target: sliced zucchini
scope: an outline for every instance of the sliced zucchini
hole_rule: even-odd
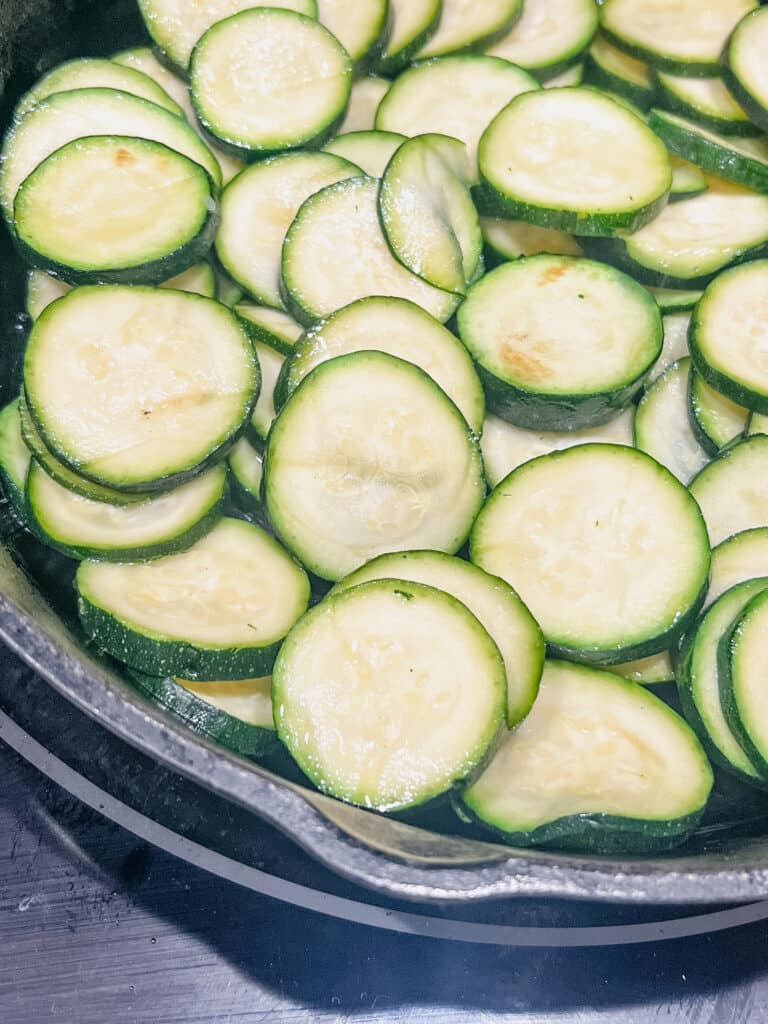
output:
[[[724,135],[755,136],[760,134],[760,130],[753,125],[744,110],[733,97],[720,77],[692,78],[658,72],[657,77],[661,101],[666,108],[707,128]]]
[[[187,0],[138,0],[139,9],[149,33],[163,55],[182,70],[186,69],[195,46],[205,32],[217,23],[247,9],[262,7],[292,11],[310,17],[315,17],[317,13],[316,0],[216,0],[190,4]],[[254,57],[251,53],[248,64],[252,63]]]
[[[77,573],[78,608],[83,628],[96,646],[133,668],[157,676],[171,675],[190,680],[224,680],[266,676],[271,671],[280,643],[308,606],[310,591],[308,577],[269,534],[257,526],[238,519],[224,518],[189,550],[147,562],[121,563],[82,561]]]
[[[477,364],[491,411],[518,426],[541,430],[577,430],[607,422],[628,405],[662,350],[662,320],[657,305],[644,288],[620,272],[600,263],[576,257],[541,255],[503,264],[472,287],[457,314],[459,334]]]
[[[375,62],[379,55],[387,36],[389,9],[389,0],[317,0],[317,17],[340,41],[350,56],[357,69],[364,68]]]
[[[33,460],[27,477],[26,496],[27,518],[32,527],[47,544],[73,558],[95,558],[116,562],[141,561],[187,549],[212,528],[221,515],[226,492],[226,467],[218,465],[179,487],[139,503],[112,505],[84,497],[62,486],[49,476],[40,464]]]
[[[684,357],[669,366],[653,383],[645,393],[636,410],[634,429],[636,447],[647,453],[676,476],[683,484],[687,484],[709,461],[708,453],[701,445],[690,421],[688,405],[689,377],[692,368],[690,357]]]
[[[749,414],[745,433],[749,436],[756,434],[768,434],[768,416],[758,413],[753,412]]]
[[[262,383],[258,398],[252,414],[249,426],[249,435],[252,441],[258,448],[262,449],[276,415],[274,399],[275,387],[285,361],[285,355],[264,342],[253,340],[253,348],[258,358]]]
[[[649,124],[671,151],[699,166],[704,171],[758,192],[768,192],[768,138],[740,138],[718,134],[678,115],[657,109],[652,109],[649,115]]]
[[[594,39],[588,52],[587,73],[589,81],[609,91],[625,97],[642,110],[647,110],[652,105],[655,94],[655,88],[647,64],[630,56],[607,41],[603,35],[599,34]]]
[[[214,298],[216,294],[216,283],[213,269],[207,261],[192,266],[161,284],[160,286],[167,289],[185,291],[200,295],[209,298]]]
[[[378,73],[386,75],[394,75],[406,66],[437,29],[442,8],[442,0],[390,0],[390,30],[383,50],[376,65]]]
[[[282,252],[282,276],[286,305],[297,320],[308,325],[323,319],[336,310],[358,299],[373,295],[405,298],[419,305],[441,322],[448,320],[455,310],[460,297],[433,287],[402,266],[391,253],[379,221],[378,210],[378,180],[358,176],[327,187],[303,203],[287,234]]]
[[[768,581],[764,580],[761,591],[752,597],[722,641],[718,651],[720,698],[725,717],[760,777],[768,783],[768,723],[765,707],[765,653],[768,640]]]
[[[409,139],[399,147],[386,169],[380,183],[378,197],[380,221],[393,254],[407,269],[435,287],[461,295],[466,294],[467,284],[475,276],[482,253],[482,237],[477,213],[469,191],[441,154],[446,145],[456,146],[460,152],[456,159],[463,159],[465,148],[459,140],[443,139],[439,150],[433,143],[434,136],[426,135]]]
[[[711,456],[717,455],[720,450],[745,433],[748,414],[748,410],[732,401],[709,386],[699,373],[694,368],[689,375],[689,411],[694,432],[705,451]]]
[[[768,13],[764,10],[755,10],[743,19],[730,36],[724,55],[722,74],[728,89],[743,106],[753,123],[764,131],[768,132],[768,74],[764,57],[768,49]]]
[[[304,330],[287,314],[279,310],[247,304],[238,304],[233,307],[235,312],[245,324],[249,334],[254,342],[261,342],[273,349],[286,355],[291,353]]]
[[[372,581],[331,596],[310,611],[291,632],[281,650],[273,669],[273,708],[278,734],[302,769],[321,791],[372,810],[395,811],[420,805],[449,791],[482,766],[503,726],[506,700],[506,680],[500,652],[482,625],[464,605],[446,593],[418,583],[389,579]]]
[[[218,188],[221,182],[221,171],[211,152],[183,120],[155,104],[120,91],[108,89],[81,89],[52,95],[32,109],[6,136],[0,157],[0,202],[7,220],[12,220],[14,198],[21,183],[45,158],[68,143],[85,136],[98,135],[118,135],[141,138],[161,143],[201,165]]]
[[[116,489],[132,492],[165,489],[195,474],[226,451],[246,423],[255,402],[260,381],[258,367],[247,333],[233,314],[218,302],[184,292],[134,287],[94,286],[77,289],[47,308],[32,327],[24,359],[24,384],[27,406],[44,442],[54,455],[79,474]]]
[[[293,11],[261,6],[249,9],[214,24],[196,44],[190,63],[190,84],[193,104],[202,127],[216,138],[223,149],[244,158],[262,157],[289,149],[320,145],[333,135],[347,108],[352,81],[352,68],[349,55],[333,34],[315,20]]]
[[[353,83],[348,105],[343,119],[338,128],[338,135],[362,131],[372,131],[375,127],[376,117],[379,106],[388,92],[392,84],[389,80],[372,75],[358,79]]]
[[[760,413],[768,414],[768,366],[765,362],[765,349],[768,344],[768,322],[765,317],[768,300],[768,260],[758,260],[726,271],[708,286],[693,313],[689,335],[691,353],[698,371],[711,386],[735,402]]]
[[[675,313],[663,316],[664,342],[661,355],[652,369],[646,380],[646,389],[675,362],[689,356],[688,341],[688,331],[690,320],[690,313]]]
[[[402,299],[371,297],[354,303],[334,313],[325,321],[309,329],[286,364],[275,394],[277,405],[282,406],[308,374],[321,363],[353,352],[375,350],[412,362],[430,375],[459,409],[473,431],[478,434],[482,431],[485,408],[484,393],[468,352],[453,334],[414,304]]]
[[[675,0],[674,4],[666,0],[606,0],[601,9],[601,28],[610,41],[630,54],[670,73],[691,76],[718,75],[720,57],[729,35],[741,18],[757,6],[757,0],[710,0],[704,13],[698,0]]]
[[[426,373],[410,363],[379,352],[363,351],[336,358],[316,367],[289,399],[270,431],[266,452],[264,500],[271,523],[286,544],[316,576],[337,581],[382,552],[428,548],[454,554],[463,544],[484,497],[482,460],[478,443],[460,412]]]
[[[722,640],[754,596],[768,588],[768,578],[763,577],[738,584],[720,596],[699,621],[695,630],[683,645],[677,673],[678,691],[685,716],[700,738],[716,763],[753,782],[758,779],[759,775],[728,723],[722,709],[718,669],[718,649]]]
[[[515,221],[498,218],[480,218],[480,224],[486,248],[496,263],[544,253],[559,255],[582,256],[583,252],[575,238],[565,232],[544,228],[522,221]]]
[[[376,178],[380,178],[395,152],[405,140],[405,136],[390,132],[372,130],[368,131],[355,131],[340,135],[324,146],[324,151],[340,157],[360,167],[366,174]]]
[[[214,262],[214,271],[216,282],[216,299],[225,306],[232,308],[244,300],[245,296],[243,289],[235,282],[226,273],[222,268],[218,258]]]
[[[612,99],[590,88],[538,90],[520,95],[494,119],[482,137],[479,148],[479,166],[488,204],[496,209],[480,209],[483,214],[501,215],[583,235],[612,235],[615,231],[635,231],[658,214],[665,204],[673,175],[666,149],[640,119]],[[571,169],[567,177],[562,173],[565,166]]]
[[[80,58],[58,65],[42,77],[19,101],[14,111],[14,119],[19,120],[35,106],[51,94],[85,88],[106,88],[115,89],[134,95],[163,107],[178,116],[184,116],[183,109],[165,90],[160,84],[137,68],[125,66],[104,58]]]
[[[261,487],[263,476],[263,456],[247,438],[241,438],[230,451],[228,458],[228,463],[238,491],[238,497],[245,498],[246,507],[249,511],[254,504],[259,508],[261,504]]]
[[[373,580],[394,579],[418,583],[447,592],[466,606],[485,628],[498,647],[504,661],[507,683],[507,725],[511,728],[528,714],[536,696],[544,662],[545,646],[541,630],[524,604],[507,583],[458,558],[435,551],[411,551],[381,555],[335,585],[334,594]]]
[[[765,481],[768,477],[768,435],[755,435],[739,442],[724,451],[699,473],[690,485],[690,490],[700,507],[708,528],[710,539],[713,546],[733,535],[768,523],[765,501]]]
[[[710,605],[722,594],[739,583],[760,576],[768,576],[768,527],[760,527],[747,530],[729,537],[713,548],[710,587],[707,595],[706,606]]]
[[[342,158],[325,153],[307,153],[288,153],[253,165],[239,175],[225,189],[221,198],[221,226],[216,242],[216,252],[226,272],[259,302],[267,306],[280,307],[280,262],[284,238],[297,212],[306,199],[328,185],[362,173],[359,169]]]
[[[523,0],[442,0],[442,11],[437,29],[416,54],[416,59],[423,60],[473,50],[483,49],[504,36],[523,15]]]
[[[690,290],[659,288],[650,286],[648,289],[665,315],[665,326],[667,315],[691,311],[703,294],[701,290]],[[687,333],[687,321],[686,321],[685,329]]]
[[[24,497],[25,487],[31,459],[30,453],[22,437],[19,409],[19,400],[16,399],[5,406],[0,413],[0,481],[4,495],[12,509],[22,521],[26,521],[26,513]]]
[[[477,150],[480,139],[487,126],[512,99],[524,92],[539,89],[538,83],[530,74],[504,60],[482,55],[465,55],[438,59],[414,66],[400,76],[382,101],[376,116],[376,129],[412,136],[435,132],[459,139],[467,146],[473,177],[476,181]]]
[[[629,408],[604,425],[591,429],[556,432],[538,432],[517,427],[491,414],[486,416],[483,427],[481,443],[487,481],[492,489],[513,470],[541,455],[588,443],[606,443],[633,446],[633,410]]]
[[[525,0],[522,16],[507,35],[487,51],[492,54],[507,60],[530,71],[542,80],[546,80],[569,67],[588,47],[597,29],[598,21],[598,7],[594,0]]]
[[[544,88],[557,88],[573,86],[578,86],[583,83],[585,74],[585,66],[582,60],[542,83]]]
[[[529,717],[507,737],[482,775],[461,794],[462,809],[515,846],[543,845],[585,851],[642,853],[677,846],[692,832],[704,811],[713,781],[710,765],[692,730],[674,711],[644,688],[612,673],[551,661],[546,664],[538,699]]]
[[[276,744],[276,735],[272,713],[271,676],[255,679],[196,682],[188,680],[155,677],[132,671],[130,679],[145,696],[183,721],[188,728],[244,756],[259,757],[271,752]]]
[[[622,664],[612,666],[611,671],[627,679],[645,686],[674,681],[675,675],[669,652],[665,651],[651,656]]]
[[[495,488],[475,522],[470,539],[471,561],[511,584],[540,623],[551,652],[585,663],[618,664],[669,649],[693,620],[704,597],[709,571],[710,549],[703,517],[691,495],[669,471],[639,450],[611,444],[588,444],[542,456],[516,469]]]
[[[199,164],[157,142],[119,136],[98,136],[70,142],[43,160],[18,188],[14,203],[15,239],[25,261],[38,268],[55,273],[71,283],[157,284],[188,269],[207,255],[218,228],[218,215],[210,178]]]
[[[673,178],[670,193],[670,201],[676,201],[680,199],[695,196],[707,191],[708,187],[707,179],[701,169],[675,155],[671,155],[670,159],[673,172]]]

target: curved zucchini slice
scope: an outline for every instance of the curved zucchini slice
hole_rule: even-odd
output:
[[[276,415],[274,396],[276,386],[286,358],[284,354],[268,344],[253,339],[252,343],[259,362],[262,385],[251,418],[248,432],[251,440],[259,449],[263,448]]]
[[[588,52],[587,65],[587,77],[589,81],[602,88],[626,98],[642,110],[650,109],[655,96],[655,88],[647,64],[629,55],[611,44],[599,33],[593,41]]]
[[[94,88],[53,94],[34,108],[6,134],[0,159],[0,202],[8,222],[12,219],[14,199],[20,185],[43,160],[66,144],[84,136],[101,135],[116,135],[141,138],[160,143],[201,165],[207,172],[217,189],[221,183],[221,171],[213,154],[185,121],[155,104],[117,90]]]
[[[610,41],[633,56],[674,74],[693,76],[708,76],[718,74],[720,57],[731,32],[741,19],[757,6],[757,0],[712,0],[707,5],[704,17],[699,0],[676,0],[675,4],[663,0],[606,0],[601,9],[601,28]]]
[[[669,366],[649,387],[636,409],[634,429],[636,447],[650,455],[679,479],[683,484],[687,484],[709,461],[708,453],[701,445],[690,421],[688,400],[689,378],[692,369],[690,357],[684,357]]]
[[[347,109],[343,119],[338,129],[338,135],[362,131],[369,131],[374,130],[378,108],[390,89],[392,83],[387,79],[372,75],[358,79],[353,83]]]
[[[669,652],[665,651],[648,657],[612,666],[611,671],[641,685],[648,686],[674,681],[675,675]]]
[[[505,666],[494,642],[470,610],[450,595],[419,583],[389,579],[372,581],[332,595],[311,610],[289,634],[273,669],[273,706],[278,735],[302,769],[321,791],[366,808],[389,812],[419,806],[449,791],[482,766],[504,724],[506,689]]]
[[[482,55],[464,55],[437,59],[414,66],[400,76],[382,101],[376,116],[376,128],[409,136],[437,133],[459,139],[466,144],[474,180],[477,175],[477,151],[480,139],[487,126],[512,99],[524,92],[538,89],[539,85],[530,74],[504,60]]]
[[[545,253],[556,255],[580,256],[584,253],[575,238],[571,235],[557,230],[544,228],[522,221],[516,221],[499,218],[480,218],[480,224],[487,253],[497,263]]]
[[[375,62],[380,53],[387,35],[388,28],[389,0],[317,0],[318,19],[339,40],[350,56],[356,69],[362,69]]]
[[[271,7],[255,7],[214,24],[196,44],[190,63],[191,97],[202,128],[214,136],[224,150],[245,158],[261,157],[289,149],[322,145],[333,133],[344,116],[351,92],[352,67],[349,56],[335,36],[311,17]]]
[[[26,521],[24,494],[31,456],[22,436],[19,409],[19,400],[16,399],[5,406],[0,413],[0,481],[4,495],[15,514],[24,522]]]
[[[757,434],[768,434],[768,417],[762,414],[753,412],[749,414],[745,434],[749,436]]]
[[[507,60],[531,72],[544,81],[569,67],[588,47],[598,27],[598,9],[594,0],[525,0],[522,16],[507,35],[487,51],[492,54]]]
[[[486,397],[468,352],[453,334],[414,304],[401,299],[371,297],[354,303],[336,312],[325,321],[309,329],[286,364],[275,394],[277,405],[282,406],[308,374],[317,366],[329,360],[358,351],[375,350],[413,363],[429,374],[456,405],[473,431],[478,434],[482,431]]]
[[[614,100],[590,88],[569,88],[534,91],[517,96],[490,124],[479,143],[479,167],[487,204],[497,209],[481,209],[484,214],[492,213],[582,235],[609,236],[616,232],[637,230],[657,215],[665,205],[673,177],[666,148],[638,117]],[[580,173],[563,176],[563,166],[578,167]]]
[[[674,289],[662,288],[650,286],[648,289],[665,315],[665,323],[667,315],[691,311],[703,294],[701,290]]]
[[[544,88],[557,88],[574,86],[578,86],[582,84],[584,80],[585,70],[584,61],[579,61],[558,74],[548,79],[542,83]]]
[[[395,579],[418,583],[446,592],[466,606],[485,628],[498,647],[504,661],[507,683],[507,726],[512,728],[527,715],[535,700],[544,663],[545,647],[541,630],[524,604],[507,583],[458,558],[433,551],[411,551],[383,555],[370,562],[337,584],[332,593],[341,592],[372,580]]]
[[[329,186],[308,199],[300,209],[287,234],[282,252],[282,276],[285,300],[292,314],[302,323],[309,325],[323,319],[338,309],[359,299],[374,295],[404,298],[416,303],[441,322],[447,321],[456,309],[461,297],[429,285],[398,262],[392,254],[380,224],[378,212],[378,180],[358,177]]]
[[[610,673],[550,660],[545,666],[539,696],[529,717],[506,738],[482,775],[461,794],[461,809],[515,846],[541,845],[586,851],[643,853],[677,846],[693,831],[705,808],[714,778],[709,763],[692,730],[675,712],[641,686]]]
[[[247,438],[243,438],[237,442],[229,453],[228,460],[230,471],[236,485],[237,495],[243,501],[246,511],[252,511],[256,506],[256,512],[261,510],[261,488],[263,477],[263,456]]]
[[[480,446],[458,409],[425,372],[412,364],[379,352],[363,351],[337,358],[316,367],[303,381],[280,412],[267,440],[264,497],[269,518],[281,539],[316,576],[337,581],[379,554],[399,550],[432,549],[455,553],[465,541],[485,494]]]
[[[271,752],[276,745],[277,738],[273,720],[271,694],[272,676],[254,679],[199,682],[168,677],[162,678],[131,671],[130,679],[145,696],[183,721],[185,725],[197,733],[246,757],[260,757]]]
[[[225,271],[255,299],[267,306],[280,308],[280,265],[283,242],[296,213],[307,198],[329,185],[361,174],[361,170],[340,157],[324,153],[307,153],[301,152],[278,156],[247,168],[228,185],[221,196],[221,226],[216,242],[216,253]]]
[[[212,528],[221,515],[226,493],[226,467],[218,465],[179,487],[139,503],[112,505],[77,494],[56,482],[39,463],[33,460],[26,482],[27,520],[38,535],[49,545],[72,558],[95,558],[116,562],[142,561],[187,549]]]
[[[663,316],[664,341],[661,354],[646,381],[646,389],[675,362],[689,356],[688,339],[688,332],[690,321],[690,312],[670,314]]]
[[[709,285],[693,313],[689,335],[691,353],[698,370],[707,383],[736,403],[763,414],[768,413],[768,369],[763,362],[767,336],[765,311],[768,300],[768,259],[751,262],[728,270]]]
[[[381,178],[392,157],[406,139],[405,136],[392,132],[376,130],[354,131],[338,136],[323,147],[324,152],[331,153],[353,163],[371,177]]]
[[[606,423],[628,405],[661,352],[663,335],[660,311],[647,291],[627,276],[603,264],[581,258],[541,255],[499,266],[471,288],[457,315],[459,334],[476,362],[492,412],[519,426],[541,430],[577,430]]]
[[[491,414],[486,416],[483,427],[481,442],[486,478],[491,488],[495,487],[513,470],[539,456],[584,444],[595,443],[604,443],[633,446],[633,409],[627,409],[609,422],[594,428],[556,432],[538,432],[518,427]]]
[[[609,444],[589,444],[542,456],[516,469],[495,488],[475,522],[470,539],[471,561],[512,585],[540,623],[551,652],[588,664],[618,664],[669,649],[695,617],[706,590],[711,553],[704,521],[695,501],[673,475],[643,452]]]
[[[155,676],[175,676],[191,680],[229,680],[264,676],[270,672],[283,638],[307,609],[310,593],[308,577],[271,536],[257,526],[239,519],[224,518],[189,550],[149,561],[119,564],[101,561],[82,561],[77,573],[78,608],[83,628],[97,647],[133,668]]]
[[[673,173],[673,178],[670,193],[670,202],[674,202],[684,198],[695,196],[707,191],[709,186],[706,177],[701,169],[675,155],[670,156]]]
[[[210,178],[199,164],[157,142],[119,136],[97,136],[70,142],[43,160],[19,187],[14,200],[14,223],[17,246],[28,263],[64,278],[70,283],[158,284],[188,269],[207,255],[216,234],[218,219]]]
[[[768,784],[768,718],[765,707],[765,653],[768,634],[768,581],[763,580],[762,591],[753,596],[721,643],[718,652],[720,699],[726,719],[761,778]]]
[[[768,527],[758,527],[741,532],[729,537],[713,548],[711,578],[705,606],[708,606],[727,590],[742,582],[760,576],[768,576]]]
[[[402,70],[411,60],[437,29],[442,9],[442,0],[390,0],[390,30],[382,52],[376,64],[375,70],[380,74],[391,76]]]
[[[747,409],[737,404],[709,386],[696,370],[692,370],[689,379],[689,411],[694,432],[703,448],[711,456],[717,455],[719,451],[744,434],[749,413]]]
[[[233,307],[235,313],[243,321],[250,336],[254,343],[259,342],[285,355],[291,354],[303,332],[302,327],[286,313],[272,308],[239,303]]]
[[[166,489],[191,477],[226,451],[246,424],[256,399],[260,382],[258,366],[248,335],[232,312],[213,300],[183,292],[134,287],[94,286],[77,289],[47,308],[33,326],[24,357],[24,384],[27,406],[44,443],[57,458],[80,475],[121,491],[142,492]]]
[[[768,13],[764,10],[755,10],[743,19],[730,36],[724,55],[722,74],[726,85],[735,98],[741,103],[753,123],[764,131],[768,133],[768,73],[766,69],[765,55],[768,51]]]
[[[523,15],[523,0],[442,0],[442,11],[437,29],[416,54],[415,59],[421,60],[474,50],[483,49],[503,37]]]
[[[186,70],[195,46],[200,39],[215,23],[251,8],[266,7],[291,11],[310,17],[317,16],[316,0],[218,0],[214,3],[207,2],[190,4],[184,0],[138,0],[139,9],[149,33],[162,54],[182,71]]]
[[[768,578],[763,577],[738,584],[720,596],[699,621],[694,631],[683,646],[677,674],[678,690],[685,717],[696,732],[716,763],[753,782],[759,780],[759,774],[726,720],[721,703],[718,666],[718,650],[722,640],[754,596],[768,589]]]
[[[159,83],[137,68],[125,66],[103,58],[79,58],[59,65],[45,75],[21,98],[14,111],[14,119],[19,120],[35,106],[51,94],[85,88],[106,88],[115,89],[134,95],[163,107],[178,116],[184,116],[184,110],[166,91]]]
[[[666,108],[707,128],[724,135],[755,136],[760,134],[760,130],[753,125],[744,110],[733,97],[720,77],[704,78],[690,78],[658,72],[657,77],[661,101]]]
[[[464,160],[465,146],[457,140],[444,139],[440,148],[434,146],[434,137],[427,135],[409,139],[399,147],[386,169],[380,183],[378,199],[380,220],[393,254],[407,269],[435,287],[462,295],[466,293],[467,284],[476,275],[482,252],[482,237],[477,213],[468,189],[442,154],[444,146],[449,145],[458,149],[457,160]]]
[[[724,451],[708,465],[703,468],[690,484],[690,491],[700,507],[706,523],[712,545],[716,545],[734,534],[766,524],[764,484],[768,471],[768,435],[755,435],[739,442]]]

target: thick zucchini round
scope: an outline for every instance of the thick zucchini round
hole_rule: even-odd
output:
[[[482,765],[505,722],[506,682],[502,657],[486,630],[463,604],[441,591],[409,581],[387,579],[371,582],[331,595],[310,611],[288,635],[273,669],[273,708],[278,734],[302,769],[322,791],[353,804],[381,811],[398,811],[421,805],[449,791]]]
[[[702,446],[692,427],[689,412],[689,377],[692,370],[690,356],[678,360],[664,370],[647,389],[635,412],[634,433],[636,447],[650,455],[671,472],[684,484],[688,484],[693,478],[709,461],[708,453]]]
[[[19,400],[16,399],[5,406],[0,413],[0,481],[4,495],[12,509],[22,521],[26,521],[26,511],[24,497],[25,487],[31,459],[30,453],[22,437],[19,409]]]
[[[416,54],[415,59],[421,60],[474,50],[479,50],[490,45],[504,36],[521,17],[523,12],[523,0],[442,0],[442,10],[436,30]]]
[[[376,130],[362,130],[339,135],[324,146],[324,152],[331,153],[353,163],[371,177],[380,178],[383,174],[393,155],[406,140],[405,136],[392,132]]]
[[[721,394],[709,385],[695,369],[690,372],[688,396],[691,424],[698,441],[710,456],[715,456],[722,449],[745,433],[746,425],[749,414],[748,410]]]
[[[704,78],[690,78],[658,72],[657,78],[662,104],[670,110],[692,120],[704,127],[723,134],[749,137],[759,135],[761,131],[753,125],[744,110],[733,97],[720,77]]]
[[[752,597],[723,639],[718,650],[718,660],[720,699],[726,719],[759,775],[768,784],[768,718],[765,705],[765,654],[768,631],[768,581],[764,580],[761,591]]]
[[[359,71],[376,62],[388,34],[389,0],[317,0],[318,19],[341,43],[351,58],[355,67]]]
[[[641,451],[608,444],[589,444],[542,456],[516,469],[495,488],[475,522],[470,539],[471,561],[514,586],[541,626],[551,652],[575,661],[596,664],[617,664],[669,649],[694,618],[703,599],[709,574],[710,550],[704,521],[695,501],[671,473]]]
[[[743,106],[753,123],[764,131],[768,133],[768,80],[765,57],[768,52],[768,10],[755,10],[743,19],[730,36],[724,55],[722,73],[725,83],[732,94]]]
[[[598,34],[593,41],[589,51],[587,62],[587,76],[589,81],[602,88],[626,98],[642,110],[647,110],[652,105],[655,94],[655,89],[647,64],[630,56],[607,41],[602,35]]]
[[[375,70],[382,75],[393,76],[407,65],[437,29],[442,9],[442,0],[390,0],[390,30],[382,52],[375,66]]]
[[[509,61],[531,72],[544,81],[568,68],[588,47],[596,31],[598,23],[598,8],[593,0],[525,0],[522,16],[507,35],[489,49],[489,53]]]
[[[717,545],[734,534],[766,524],[764,483],[768,476],[768,435],[755,435],[730,446],[700,471],[690,484],[690,490],[700,507],[706,523],[712,545]]]

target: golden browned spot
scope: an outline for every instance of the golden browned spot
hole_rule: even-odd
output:
[[[129,151],[121,147],[117,151],[115,155],[114,162],[117,167],[125,167],[135,163],[136,159],[134,155]]]
[[[505,342],[500,353],[504,363],[509,369],[513,376],[522,376],[528,379],[544,379],[547,375],[547,366],[532,353],[523,351],[518,346],[521,339],[515,339]]]
[[[537,286],[541,287],[554,282],[558,280],[566,274],[569,268],[567,264],[563,263],[552,266],[539,275]]]

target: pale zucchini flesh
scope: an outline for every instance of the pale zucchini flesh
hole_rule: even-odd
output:
[[[691,357],[683,357],[667,368],[648,389],[636,409],[634,429],[636,447],[650,455],[671,472],[684,484],[688,484],[709,461],[709,456],[700,443],[691,425],[689,414],[689,378],[691,371]]]
[[[377,70],[382,74],[391,75],[401,70],[411,59],[437,28],[442,8],[442,0],[390,0],[390,27],[387,39],[377,65]]]
[[[675,675],[670,653],[665,651],[654,655],[610,667],[611,671],[634,682],[649,686],[674,681]]]
[[[706,523],[712,545],[717,545],[732,535],[766,524],[766,502],[768,498],[768,435],[754,435],[728,448],[701,470],[690,485],[690,490],[700,507]]]
[[[275,387],[285,360],[285,355],[277,351],[267,344],[254,340],[252,344],[259,362],[260,372],[262,382],[260,392],[250,420],[250,431],[252,439],[258,446],[263,446],[276,415],[274,400]]]
[[[31,459],[30,453],[22,437],[19,409],[19,400],[16,399],[4,407],[0,413],[0,480],[4,494],[12,508],[20,518],[25,519],[24,492]]]
[[[768,645],[768,582],[764,581],[761,591],[753,596],[722,642],[718,652],[721,703],[727,719],[761,778],[768,783],[768,717],[765,706],[765,652]]]
[[[646,109],[651,106],[655,93],[655,89],[647,64],[631,56],[609,43],[602,34],[598,34],[594,39],[589,49],[588,66],[588,77],[591,82],[624,96],[642,109]]]
[[[336,36],[348,53],[356,67],[364,66],[375,59],[383,43],[388,24],[389,5],[388,0],[316,0],[318,20]]]
[[[702,290],[676,289],[661,288],[650,286],[648,289],[655,299],[664,314],[671,315],[692,310],[702,295]]]
[[[731,35],[724,56],[722,72],[727,87],[744,107],[753,123],[764,131],[768,131],[768,70],[764,57],[768,49],[768,12],[757,9],[742,20]]]
[[[688,339],[688,333],[690,321],[690,312],[672,313],[663,316],[664,341],[661,354],[651,371],[646,380],[646,389],[674,363],[689,356]]]
[[[504,35],[523,14],[523,0],[443,0],[440,18],[436,31],[415,56],[418,61],[464,51],[481,49]]]
[[[574,64],[542,83],[544,88],[557,88],[582,85],[585,73],[584,61]]]
[[[228,456],[228,463],[232,474],[241,493],[247,496],[249,508],[253,502],[260,506],[261,496],[261,488],[263,477],[263,456],[248,438],[242,438],[233,447]]]
[[[334,154],[354,164],[371,177],[381,178],[392,157],[406,139],[405,136],[392,132],[376,130],[352,131],[338,136],[323,147],[325,152]]]
[[[598,26],[598,8],[593,0],[525,0],[522,16],[509,33],[487,51],[528,70],[544,79],[561,71],[576,59],[589,46]]]
[[[705,606],[711,605],[721,594],[742,582],[760,576],[768,576],[768,527],[756,527],[735,534],[713,547],[711,576]]]
[[[303,332],[302,327],[291,317],[282,311],[268,307],[261,307],[246,303],[239,303],[233,307],[234,311],[244,323],[252,339],[286,355],[291,353]]]
[[[670,202],[698,195],[708,190],[708,185],[706,175],[695,165],[673,154],[670,158],[673,173],[672,184],[670,191]]]
[[[709,385],[695,369],[690,372],[689,383],[689,409],[692,427],[702,446],[710,455],[715,455],[723,448],[744,434],[749,413],[747,409],[721,394]]]
[[[373,130],[376,126],[377,111],[392,84],[389,80],[373,75],[358,78],[352,85],[347,108],[338,130],[338,134],[345,134],[355,132]]]
[[[500,261],[512,260],[544,253],[558,255],[582,256],[583,251],[573,235],[553,229],[544,228],[522,221],[507,220],[502,218],[481,218],[480,222],[484,240],[487,248]]]
[[[691,78],[658,72],[657,77],[664,106],[714,131],[729,135],[757,136],[761,131],[753,125],[744,110],[733,97],[720,77]]]

